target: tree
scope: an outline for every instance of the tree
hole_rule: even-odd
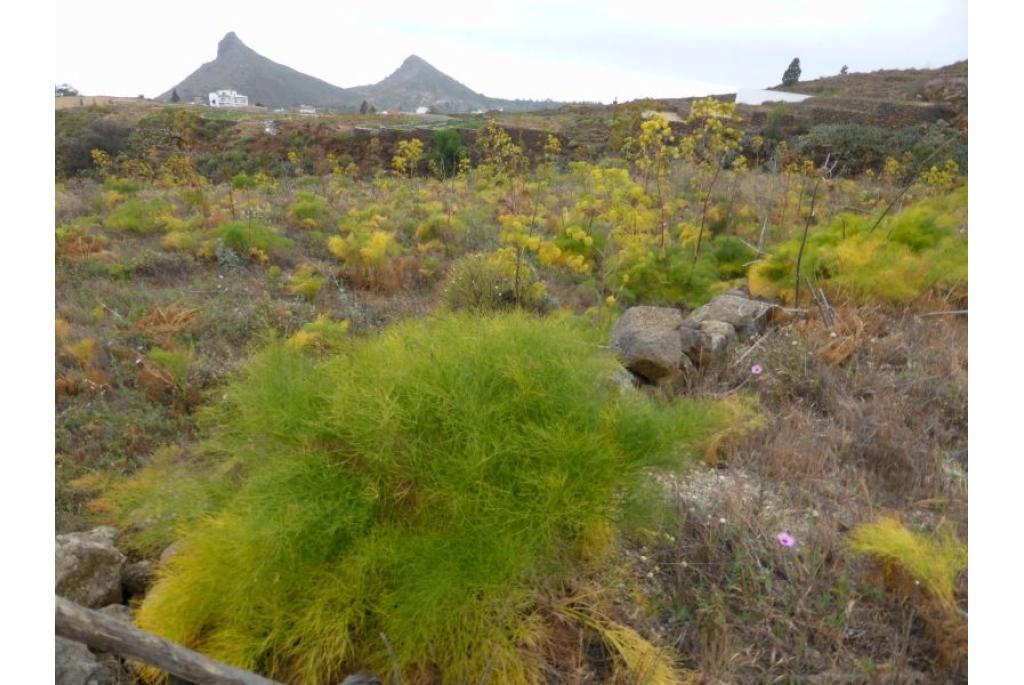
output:
[[[55,97],[72,96],[76,96],[80,93],[78,90],[69,84],[65,83],[55,87]]]
[[[799,58],[794,58],[784,73],[782,80],[782,85],[787,86],[795,85],[799,80],[801,73],[800,61]]]
[[[369,106],[366,100],[364,100],[361,104],[359,110],[360,114],[365,114],[368,112]]]
[[[848,66],[844,64],[841,69],[840,71],[840,75],[846,75],[848,72]]]
[[[175,103],[181,102],[180,101],[180,97],[175,88],[174,90],[173,88],[172,93],[170,98],[170,102]]]

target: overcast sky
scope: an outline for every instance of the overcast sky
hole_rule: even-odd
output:
[[[776,85],[792,57],[800,57],[805,79],[837,73],[845,63],[851,71],[941,66],[967,57],[967,0],[732,0],[728,2],[559,0],[495,3],[477,2],[344,0],[259,3],[230,0],[180,0],[176,2],[140,0],[56,0],[57,42],[55,83],[69,82],[85,94],[156,96],[216,56],[217,41],[232,30],[252,49],[275,61],[343,87],[373,83],[394,71],[408,54],[416,54],[474,90],[493,97],[601,101],[697,95]]]

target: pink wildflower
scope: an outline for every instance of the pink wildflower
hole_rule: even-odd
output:
[[[754,364],[750,370],[754,376],[758,376],[762,374],[764,370],[760,364]]]
[[[795,541],[788,533],[783,531],[777,534],[776,538],[780,545],[791,548],[795,545]]]

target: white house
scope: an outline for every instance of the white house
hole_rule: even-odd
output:
[[[248,107],[248,96],[243,95],[233,90],[218,90],[209,93],[209,106],[214,107]]]
[[[801,102],[811,96],[807,95],[772,90],[756,89],[741,89],[737,92],[735,104],[760,105],[769,102],[791,102],[796,103]]]
[[[420,106],[416,108],[415,113],[418,115],[423,115],[428,113],[429,111],[429,107],[425,106]]]

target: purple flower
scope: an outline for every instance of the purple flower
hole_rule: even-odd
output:
[[[763,367],[759,364],[755,364],[750,369],[751,373],[755,376],[760,376],[764,371]]]
[[[795,545],[795,541],[788,533],[783,531],[784,532],[780,532],[775,536],[780,545],[791,548]]]

